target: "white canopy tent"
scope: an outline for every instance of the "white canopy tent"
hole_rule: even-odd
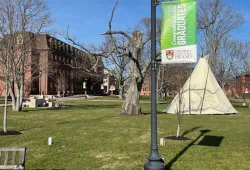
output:
[[[175,114],[179,112],[183,114],[231,114],[238,113],[233,107],[229,101],[220,87],[211,70],[209,66],[207,61],[207,57],[200,59],[193,72],[180,91],[175,97],[171,103],[164,112]]]

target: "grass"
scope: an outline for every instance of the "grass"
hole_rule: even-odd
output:
[[[150,103],[141,103],[142,110],[147,114],[144,116],[119,116],[122,102],[107,101],[103,102],[86,100],[80,101],[63,102],[70,107],[62,109],[47,110],[37,109],[29,109],[25,108],[24,112],[19,113],[9,112],[8,119],[8,124],[9,130],[21,131],[23,134],[16,136],[0,136],[0,147],[18,147],[27,146],[28,150],[26,163],[28,169],[67,169],[71,170],[94,169],[113,169],[122,170],[143,169],[143,166],[147,159],[150,149]],[[164,147],[159,147],[160,154],[164,157],[166,165],[174,170],[233,170],[237,169],[244,170],[250,169],[250,126],[250,109],[237,106],[236,109],[241,113],[236,115],[190,115],[184,116],[181,129],[181,133],[187,131],[185,136],[193,140],[183,141],[175,141],[167,140]],[[176,115],[163,114],[160,112],[168,106],[165,104],[158,104],[158,139],[164,137],[176,134],[177,120]],[[47,145],[48,137],[53,137],[54,144],[50,146]],[[209,132],[201,134],[200,130],[209,130]],[[0,108],[0,112],[3,113],[3,108]],[[2,122],[2,114],[1,115],[0,122]]]
[[[96,96],[93,98],[89,98],[89,100],[110,100],[110,101],[114,100],[119,101],[123,101],[123,99],[119,99],[119,96]],[[150,102],[151,97],[149,96],[140,96],[140,101],[145,102]],[[167,102],[163,99],[161,99],[160,96],[158,101],[161,102]],[[173,99],[173,98],[171,95],[167,100],[169,101]]]

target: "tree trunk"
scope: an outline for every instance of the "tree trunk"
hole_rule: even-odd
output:
[[[119,99],[124,99],[124,86],[120,84],[119,87]]]
[[[133,82],[131,82],[130,86],[126,95],[126,98],[124,103],[122,107],[122,111],[121,114],[126,115],[137,115],[141,114],[141,108],[139,106],[139,98],[140,94],[138,90],[137,84],[134,80]]]
[[[177,135],[178,138],[180,135],[180,121],[178,120]]]
[[[179,104],[179,108],[177,110],[177,114],[176,112],[178,121],[177,132],[177,137],[179,137],[180,131],[181,117],[182,119],[181,115],[182,117],[181,113],[182,115],[184,107],[183,98],[183,89],[181,89],[181,85],[179,86],[180,90],[178,94],[179,98],[179,102],[178,100]]]
[[[24,80],[21,85],[20,91],[20,95],[19,106],[19,111],[22,111],[23,102],[24,94]]]
[[[17,90],[16,88],[17,92],[16,99],[15,110],[13,111],[20,112],[21,110],[21,102],[22,104],[21,97],[22,99],[21,94],[21,90],[20,86],[17,86]]]
[[[132,42],[133,48],[133,55],[130,51],[129,53],[130,63],[130,86],[128,90],[124,104],[123,103],[121,114],[128,115],[137,115],[141,114],[141,109],[139,106],[140,93],[143,82],[143,77],[141,77],[139,70],[140,69],[139,62],[138,62],[140,58],[141,52],[140,46],[142,42],[142,34],[140,31],[136,30],[133,33],[133,44]]]
[[[10,92],[12,100],[12,111],[15,111],[16,105],[16,100],[14,88],[14,83],[15,82],[11,81],[10,86]]]
[[[167,94],[168,90],[167,92],[167,88],[165,88],[164,99],[164,101],[167,101],[167,96],[168,98]]]
[[[7,109],[8,95],[8,82],[6,77],[5,86],[5,101],[4,114],[3,127],[3,131],[6,132],[7,132]]]

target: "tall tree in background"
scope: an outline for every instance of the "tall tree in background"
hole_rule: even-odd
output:
[[[243,16],[239,10],[230,5],[225,3],[221,0],[204,0],[199,3],[198,10],[198,27],[200,30],[199,34],[200,32],[201,39],[206,43],[202,44],[205,45],[201,48],[205,51],[202,52],[209,54],[210,58],[209,59],[210,66],[215,75],[218,70],[216,70],[216,67],[220,59],[219,50],[220,49],[225,37],[229,36],[231,31],[239,27],[244,23],[244,19]]]
[[[243,72],[249,74],[250,74],[250,52],[249,54],[250,48],[250,42],[248,41],[244,42],[241,42],[241,44],[242,50],[240,54],[243,61]]]
[[[39,56],[35,49],[36,36],[44,30],[51,23],[50,16],[50,12],[47,6],[43,0],[2,0],[0,3],[0,35],[3,45],[4,53],[1,54],[1,59],[3,68],[8,68],[8,73],[5,84],[6,84],[6,89],[9,85],[10,92],[12,99],[12,109],[15,111],[22,111],[22,106],[24,94],[25,74],[36,66],[39,61]],[[6,72],[6,70],[2,72]]]
[[[115,51],[108,56],[107,57],[103,57],[103,61],[101,67],[105,69],[108,73],[110,75],[114,77],[115,77],[116,80],[118,80],[119,97],[121,99],[124,99],[125,95],[125,91],[124,89],[127,84],[129,77],[128,69],[129,64],[129,60],[128,57],[119,57],[119,54],[124,52],[124,50],[125,49],[116,47],[116,51]],[[124,47],[126,42],[126,39],[123,37],[112,37],[107,36],[106,38],[105,36],[105,41],[102,45],[101,48],[102,48],[104,52],[105,50],[112,51],[113,47],[114,44],[120,47]]]
[[[233,40],[228,37],[224,38],[222,42],[221,47],[218,51],[218,55],[219,55],[217,62],[217,71],[216,76],[218,81],[222,88],[223,90],[225,85],[228,81],[233,79],[237,76],[244,72],[245,72],[249,71],[245,68],[247,68],[246,64],[249,63],[244,61],[246,55],[244,54],[248,53],[248,49],[244,47],[246,47],[246,43],[238,40]]]

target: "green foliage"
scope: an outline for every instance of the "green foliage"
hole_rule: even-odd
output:
[[[100,169],[115,169],[120,170],[143,169],[143,165],[147,160],[150,149],[150,101],[141,103],[142,111],[147,114],[144,116],[120,116],[122,101],[103,101],[86,100],[80,101],[63,102],[67,106],[62,109],[45,110],[43,109],[30,109],[26,108],[20,113],[12,112],[10,107],[8,115],[8,124],[9,130],[21,131],[23,134],[16,136],[0,136],[0,147],[20,147],[25,146],[28,148],[26,165],[28,169],[61,169],[78,170],[87,169],[91,170]],[[236,107],[241,113],[237,115],[205,115],[187,116],[183,119],[182,130],[180,134],[195,127],[200,127],[184,135],[193,140],[177,141],[167,140],[165,147],[159,147],[159,152],[164,158],[166,164],[178,155],[181,151],[185,150],[172,165],[172,170],[226,170],[245,169],[249,168],[250,162],[250,142],[250,108]],[[165,104],[158,104],[158,139],[167,136],[174,136],[176,133],[176,115],[163,114],[160,112],[168,106]],[[219,147],[199,145],[197,144],[203,139],[202,135],[193,145],[189,144],[200,135],[200,130],[207,129],[211,131],[203,135],[217,136],[222,136],[223,139]],[[53,137],[53,145],[48,147],[47,143],[48,137]],[[3,113],[3,108],[0,108],[0,113]],[[1,123],[3,116],[0,116]]]

